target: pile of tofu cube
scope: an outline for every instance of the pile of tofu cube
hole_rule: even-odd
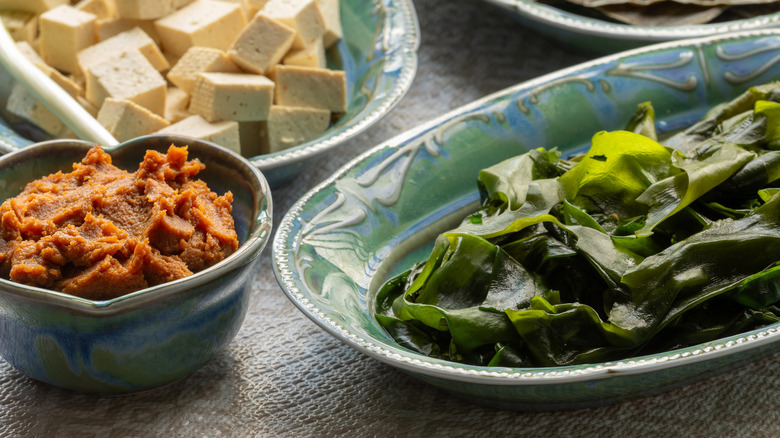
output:
[[[347,108],[347,86],[344,71],[328,69],[324,52],[342,37],[338,0],[0,0],[0,17],[22,53],[77,100],[120,142],[151,133],[170,133],[211,141],[249,157],[276,152],[311,140],[322,134]],[[5,110],[9,113],[32,123],[54,137],[73,137],[72,133],[22,86],[17,84],[10,89]]]

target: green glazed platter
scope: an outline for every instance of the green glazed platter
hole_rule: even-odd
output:
[[[374,313],[377,291],[386,281],[429,256],[436,235],[453,228],[479,207],[480,196],[475,183],[479,170],[536,148],[557,148],[564,156],[584,150],[595,132],[625,129],[640,103],[651,101],[656,111],[655,128],[660,133],[674,132],[690,125],[717,104],[731,100],[749,88],[780,79],[780,30],[758,30],[654,45],[611,55],[532,80],[483,98],[377,146],[359,156],[301,198],[285,215],[273,240],[273,259],[276,278],[291,301],[321,328],[358,351],[471,402],[504,409],[543,410],[591,407],[660,393],[726,371],[780,350],[780,324],[776,323],[736,335],[675,350],[614,361],[576,365],[520,368],[470,365],[432,358],[401,346],[378,323]]]

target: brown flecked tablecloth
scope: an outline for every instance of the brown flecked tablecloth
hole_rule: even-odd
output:
[[[0,436],[80,437],[301,436],[428,436],[661,437],[780,437],[780,355],[775,355],[720,376],[659,395],[599,408],[570,411],[531,413],[486,409],[454,398],[403,373],[363,355],[324,332],[294,307],[282,292],[272,273],[270,243],[264,252],[253,286],[251,305],[245,323],[230,347],[212,362],[184,380],[156,390],[128,396],[102,398],[71,393],[28,379],[0,359]],[[287,209],[301,196],[357,154],[408,129],[494,91],[587,60],[587,56],[571,52],[524,28],[504,11],[477,0],[415,0],[422,34],[417,76],[408,94],[388,116],[342,147],[322,157],[296,180],[273,191],[276,226]]]

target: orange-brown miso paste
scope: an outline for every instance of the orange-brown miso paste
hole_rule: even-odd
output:
[[[74,164],[72,173],[59,172],[29,183],[21,194],[4,202],[0,207],[0,275],[15,282],[56,290],[92,300],[110,299],[151,286],[188,276],[221,261],[236,250],[238,242],[231,211],[232,193],[219,196],[210,190],[205,183],[194,178],[205,166],[197,159],[188,161],[187,148],[171,145],[166,154],[148,150],[136,173],[130,173],[113,165],[111,157],[98,146],[91,149],[80,163]]]

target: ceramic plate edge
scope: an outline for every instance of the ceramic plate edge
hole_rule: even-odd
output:
[[[749,27],[756,30],[780,25],[780,12],[745,19],[735,20],[728,22],[686,26],[670,26],[666,27],[634,26],[586,17],[571,13],[531,0],[484,0],[497,6],[533,19],[553,27],[580,33],[588,31],[593,35],[612,38],[616,35],[634,38],[648,42],[657,42],[687,38],[703,37],[707,35],[718,35],[743,30]]]

